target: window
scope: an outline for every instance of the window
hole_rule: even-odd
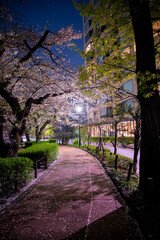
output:
[[[100,110],[100,116],[101,118],[106,117],[107,113],[107,108],[106,107]]]
[[[106,107],[100,110],[100,116],[101,118],[106,117],[113,117],[113,111],[112,107]]]
[[[129,80],[129,81],[123,84],[122,87],[123,89],[129,92],[133,92],[133,80]]]
[[[91,43],[89,43],[86,48],[86,54],[89,50],[90,52],[91,47]]]
[[[113,100],[112,96],[110,96],[104,95],[104,96],[100,98],[100,104],[104,104],[112,101]]]
[[[89,20],[88,21],[85,26],[85,32],[87,32],[92,23],[91,19]]]
[[[84,16],[84,22],[86,22],[88,18],[88,16]]]
[[[133,110],[135,106],[134,102],[134,99],[133,98],[129,98],[131,99],[125,101],[122,103],[126,110],[127,110],[130,106]]]
[[[93,104],[89,103],[88,106],[89,109],[93,108],[95,106]]]
[[[87,34],[85,38],[85,43],[89,40],[93,33],[93,29],[91,30],[87,33]]]
[[[93,112],[91,113],[89,113],[89,120],[93,120]]]
[[[104,56],[98,56],[97,59],[97,63],[100,64],[101,64],[104,58]]]
[[[105,98],[101,98],[100,100],[100,104],[105,104],[106,102]]]
[[[101,28],[101,33],[106,29],[106,25],[102,25]]]
[[[107,107],[107,117],[113,117],[113,111],[112,107]]]
[[[98,111],[94,111],[94,121],[98,120]]]

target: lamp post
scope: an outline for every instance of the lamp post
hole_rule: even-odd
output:
[[[80,117],[81,110],[82,112],[82,107],[78,106],[77,106],[76,110]],[[81,146],[81,142],[80,129],[80,121],[79,123],[79,148]]]

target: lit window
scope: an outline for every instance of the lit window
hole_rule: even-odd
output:
[[[90,52],[91,47],[91,43],[89,43],[86,48],[86,54],[89,50]]]

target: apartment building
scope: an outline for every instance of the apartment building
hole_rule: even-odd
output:
[[[92,124],[93,125],[92,132],[92,136],[96,136],[95,137],[99,136],[100,132],[99,126],[101,126],[101,130],[102,136],[114,136],[114,120],[113,115],[114,99],[110,96],[100,96],[100,99],[95,100],[93,103],[88,103],[87,110],[87,116],[88,124]],[[83,29],[84,43],[84,47],[85,51],[89,51],[90,50],[92,46],[91,42],[92,38],[92,34],[93,34],[95,30],[92,23],[92,18],[90,17],[83,17]],[[122,118],[120,122],[118,125],[118,136],[133,136],[133,134],[135,127],[135,122],[131,116],[126,116],[123,120]],[[133,78],[123,82],[122,88],[128,92],[134,95],[136,95],[137,89],[136,82]],[[136,103],[134,97],[128,94],[127,94],[119,101],[126,106],[130,105],[133,109],[134,108]],[[98,1],[96,0],[90,0],[91,3],[96,6],[96,5]],[[101,26],[101,32],[103,32],[105,28],[105,26]],[[103,61],[104,60],[99,57],[99,62]],[[87,60],[85,60],[85,67],[87,67]]]

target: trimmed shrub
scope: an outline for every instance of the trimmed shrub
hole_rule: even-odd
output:
[[[79,139],[77,137],[75,140],[74,138],[73,146],[78,146],[79,142]]]
[[[126,137],[122,136],[124,137],[119,137],[118,140],[118,142],[122,144],[123,145],[127,145],[135,143],[134,142],[134,137]]]
[[[36,141],[26,141],[25,144],[25,148],[32,146],[34,144],[36,144]]]
[[[97,137],[91,137],[90,140],[90,142],[99,142],[99,139],[101,138]]]
[[[106,153],[110,154],[111,152],[111,150],[107,148],[104,148],[105,152],[106,155]]]
[[[110,142],[110,141],[109,137],[102,137],[103,142]]]
[[[110,149],[104,148],[104,159],[106,163],[106,164],[110,169],[113,174],[114,174],[115,178],[119,179],[122,188],[123,187],[127,189],[127,190],[130,194],[134,192],[137,188],[139,183],[138,176],[134,174],[131,175],[130,181],[127,181],[127,177],[130,163],[134,162],[133,161],[132,159],[118,154],[118,170],[115,170],[115,157],[116,157],[113,153],[112,155]],[[101,159],[103,151],[96,151],[96,146],[90,145],[91,146],[82,145],[81,148],[88,151],[91,154],[99,159]]]
[[[123,156],[119,154],[118,155],[118,167],[121,169],[128,169],[131,162],[132,164],[133,160],[130,158]]]
[[[56,143],[56,139],[49,139],[48,142],[51,143]]]
[[[37,159],[37,160],[43,158],[47,158],[47,161],[50,162],[56,160],[58,153],[58,145],[57,143],[41,142],[39,143],[33,144],[33,145],[23,150],[18,153],[18,156],[27,157],[33,160],[33,161]]]
[[[33,162],[31,159],[27,158],[20,157],[14,158],[13,157],[11,158],[7,157],[9,158],[0,158],[0,177],[1,175],[0,182],[0,189],[1,193],[6,192],[14,186],[17,191],[17,189],[18,185],[24,182],[29,178],[29,174],[33,171]]]

